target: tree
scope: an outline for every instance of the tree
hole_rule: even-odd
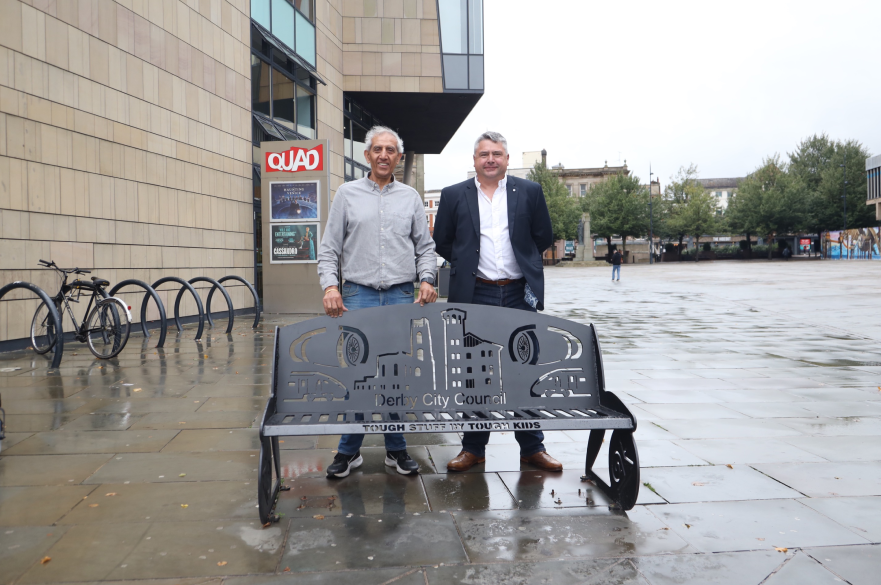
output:
[[[709,233],[715,230],[717,219],[716,213],[717,205],[716,197],[701,188],[699,192],[691,193],[680,211],[680,223],[682,231],[694,238],[695,254],[695,261],[699,255],[699,241],[702,235]]]
[[[750,258],[752,253],[751,242],[752,235],[759,233],[759,228],[756,211],[746,195],[741,197],[739,192],[733,195],[729,200],[725,216],[729,229],[733,232],[743,233],[746,237],[747,245],[747,251]]]
[[[577,236],[578,224],[581,218],[581,210],[578,200],[569,196],[569,192],[556,174],[547,168],[543,162],[537,162],[526,178],[541,185],[547,205],[552,224],[552,228],[555,240],[574,240]]]
[[[698,170],[694,163],[686,167],[681,167],[675,177],[671,177],[671,181],[665,189],[664,195],[659,202],[656,222],[658,235],[666,239],[678,240],[677,259],[681,260],[681,254],[684,238],[689,235],[694,235],[692,230],[698,227],[693,219],[702,217],[694,208],[689,213],[687,210],[689,201],[699,197],[705,193],[704,188],[697,182]]]
[[[856,140],[832,141],[824,134],[812,136],[802,141],[793,153],[789,153],[790,162],[789,171],[801,183],[804,203],[803,229],[817,234],[821,242],[824,231],[844,228],[845,223],[843,193],[846,193],[847,213],[847,226],[853,228],[874,225],[875,221],[871,208],[865,205],[866,179],[864,171],[864,161],[869,155],[867,149]]]
[[[788,165],[781,160],[780,155],[765,158],[762,165],[747,177],[742,183],[737,194],[738,206],[744,206],[749,209],[742,212],[749,220],[749,225],[767,237],[768,244],[768,259],[772,257],[773,248],[770,244],[775,235],[795,232],[805,223],[805,208],[804,187],[794,174],[788,172]]]
[[[606,238],[610,248],[612,235],[616,234],[622,237],[623,248],[625,252],[627,237],[634,238],[645,235],[649,232],[649,191],[640,182],[638,176],[619,174],[594,186],[582,202],[582,207],[590,214],[592,231]]]

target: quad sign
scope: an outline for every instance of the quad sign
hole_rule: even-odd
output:
[[[320,171],[324,170],[323,144],[319,144],[310,149],[296,147],[292,147],[288,150],[283,152],[265,152],[265,166],[267,172],[281,172]]]

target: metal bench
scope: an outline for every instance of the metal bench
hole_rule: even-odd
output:
[[[321,317],[276,329],[272,370],[272,387],[260,427],[261,446],[258,471],[259,513],[263,524],[277,519],[274,510],[279,491],[286,489],[280,471],[278,436],[360,433],[431,433],[481,431],[552,430],[589,430],[584,480],[590,480],[625,511],[635,506],[639,488],[639,461],[633,437],[638,422],[617,396],[605,390],[601,351],[594,327],[536,313],[477,305],[440,303],[387,306],[348,312],[340,318]],[[609,450],[609,484],[592,471],[607,429],[613,430]]]

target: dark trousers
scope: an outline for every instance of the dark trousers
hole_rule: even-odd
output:
[[[525,288],[525,280],[522,280],[502,286],[488,284],[477,281],[474,292],[472,303],[477,304],[519,309],[532,312],[537,312],[524,300]],[[527,457],[546,450],[543,444],[544,436],[541,431],[515,431],[515,438],[520,446],[522,457]],[[462,449],[482,458],[485,454],[485,448],[490,439],[491,432],[463,432]]]

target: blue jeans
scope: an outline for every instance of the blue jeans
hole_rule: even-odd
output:
[[[371,287],[349,282],[342,284],[341,292],[344,306],[349,310],[354,310],[375,307],[410,303],[414,302],[414,288],[412,283],[407,283],[391,286],[388,290],[380,291]],[[351,455],[359,451],[364,439],[364,434],[349,434],[342,435],[338,446],[338,451],[347,455]],[[385,433],[385,450],[392,451],[398,451],[406,449],[406,442],[402,433]]]
[[[617,274],[617,279],[620,280],[620,275],[621,265],[613,265],[612,277],[612,281],[616,279],[616,272]]]
[[[495,306],[518,309],[533,312],[537,312],[524,299],[526,280],[522,280],[502,286],[488,284],[476,281],[472,304]],[[527,457],[546,450],[543,444],[544,436],[541,431],[515,431],[515,438],[519,444],[522,457]],[[480,457],[485,457],[485,449],[490,437],[491,432],[463,432],[462,449]]]

